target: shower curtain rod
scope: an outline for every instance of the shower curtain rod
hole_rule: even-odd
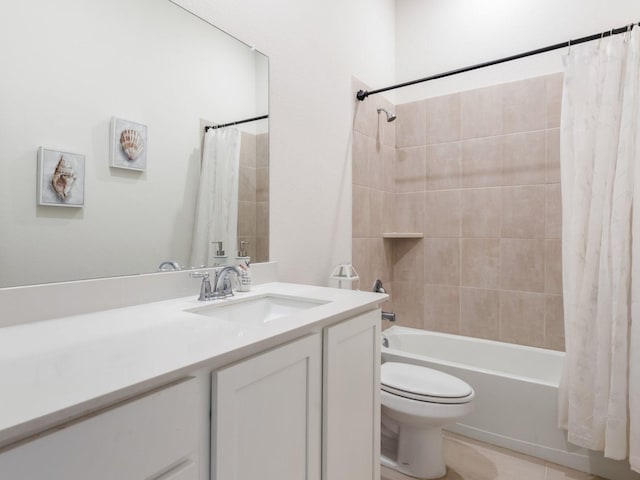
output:
[[[629,30],[636,25],[640,26],[640,23],[632,23],[628,25],[603,32],[556,44],[530,51],[506,57],[499,59],[461,68],[422,78],[371,91],[361,90],[357,92],[356,97],[359,101],[363,101],[370,95],[429,81],[446,77],[478,69],[503,63],[539,54],[548,52],[562,48],[595,40],[617,34],[623,33]]]
[[[247,123],[263,119],[267,119],[269,115],[263,115],[261,116],[255,117],[237,121],[224,124],[209,126],[205,126],[204,129],[206,133],[209,129],[215,129],[232,126],[240,124]]]

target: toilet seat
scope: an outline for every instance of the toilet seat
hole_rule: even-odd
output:
[[[387,362],[381,365],[381,388],[388,393],[415,400],[424,402],[446,404],[458,404],[470,402],[475,395],[473,389],[465,382],[460,379],[448,374],[422,366],[393,362]]]

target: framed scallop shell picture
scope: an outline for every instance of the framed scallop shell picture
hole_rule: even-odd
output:
[[[146,170],[147,134],[147,126],[142,124],[114,117],[111,123],[111,138],[110,161],[110,167],[141,171]]]
[[[38,151],[38,183],[37,188],[38,204],[47,206],[84,207],[85,175],[85,155],[40,147]]]

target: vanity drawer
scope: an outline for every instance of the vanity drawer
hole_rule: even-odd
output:
[[[197,384],[195,378],[190,378],[97,413],[85,419],[74,422],[0,453],[0,478],[15,480],[32,480],[40,478],[51,480],[85,480],[169,478],[186,479],[198,478],[192,472],[197,472],[198,448]]]

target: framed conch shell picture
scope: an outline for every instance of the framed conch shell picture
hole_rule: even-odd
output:
[[[110,167],[141,171],[146,170],[147,136],[147,126],[142,124],[114,117],[111,123]]]
[[[83,207],[85,194],[85,155],[40,147],[38,151],[38,174],[37,197],[38,205],[72,207]]]

